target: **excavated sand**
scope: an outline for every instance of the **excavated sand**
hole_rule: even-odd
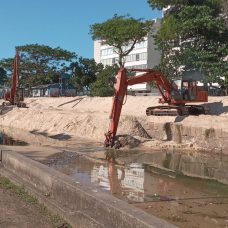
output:
[[[28,98],[24,101],[27,103],[28,108],[14,108],[0,116],[0,125],[30,131],[36,131],[49,134],[63,134],[63,133],[78,137],[84,137],[103,142],[104,138],[104,133],[107,132],[109,124],[109,118],[112,102],[112,97],[105,98],[97,97],[70,97],[48,98]],[[223,129],[224,131],[228,131],[228,97],[210,97],[209,102],[205,105],[209,107],[211,111],[211,115],[192,116],[181,118],[183,117],[146,116],[145,111],[147,107],[158,105],[158,97],[150,96],[146,97],[138,96],[138,97],[128,95],[126,103],[123,107],[118,130],[118,134],[126,134],[132,136],[136,136],[148,138],[147,133],[143,127],[146,122],[164,123],[165,122],[180,122],[184,125],[219,129]]]

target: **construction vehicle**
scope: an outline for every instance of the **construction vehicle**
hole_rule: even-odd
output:
[[[3,100],[4,98],[5,102],[3,102],[2,106],[15,105],[18,107],[26,107],[26,104],[22,101],[24,101],[24,92],[22,88],[20,88],[19,81],[19,53],[17,49],[16,50],[16,54],[14,60],[13,68],[13,72],[11,80],[10,91],[5,92],[4,96],[3,94]]]
[[[110,123],[108,132],[105,135],[106,138],[104,143],[106,147],[120,147],[117,142],[116,135],[117,130],[122,107],[127,90],[128,86],[146,82],[154,82],[163,97],[159,99],[159,103],[169,105],[163,105],[152,107],[148,107],[146,110],[146,115],[168,115],[175,116],[207,114],[208,110],[204,106],[198,105],[186,105],[186,103],[204,102],[208,102],[208,94],[206,90],[205,92],[201,86],[197,86],[197,81],[191,80],[179,80],[179,83],[175,81],[170,83],[166,77],[160,72],[152,69],[133,69],[130,71],[137,72],[142,72],[143,74],[136,76],[128,76],[126,68],[121,67],[116,76],[115,89],[113,97],[113,102],[110,117]]]

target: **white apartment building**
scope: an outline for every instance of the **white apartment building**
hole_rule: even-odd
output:
[[[137,68],[139,69],[152,68],[156,65],[160,63],[161,54],[160,51],[158,51],[156,46],[154,42],[153,33],[154,35],[160,25],[161,20],[159,19],[155,19],[153,27],[151,33],[146,36],[142,42],[136,44],[134,49],[132,51],[125,59],[125,67],[128,68]],[[101,63],[105,66],[108,65],[112,65],[116,63],[118,63],[118,55],[114,52],[114,48],[108,45],[103,41],[99,40],[95,40],[97,41],[94,41],[94,58],[97,63]],[[149,92],[152,90],[151,89],[147,82],[127,87],[129,91],[140,92]]]

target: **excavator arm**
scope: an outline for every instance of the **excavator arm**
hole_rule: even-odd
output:
[[[112,147],[114,146],[119,147],[119,144],[115,145],[116,141],[116,134],[118,126],[120,116],[124,100],[127,90],[127,86],[141,83],[146,82],[154,81],[162,95],[163,104],[164,103],[169,103],[171,100],[171,86],[169,82],[160,72],[151,69],[140,70],[142,69],[134,69],[131,71],[138,72],[144,72],[144,74],[137,76],[133,76],[127,77],[127,72],[125,68],[121,68],[116,76],[115,91],[113,97],[113,103],[110,116],[110,120],[109,129],[108,131],[105,135],[106,138],[104,143],[106,148],[107,147]]]
[[[7,101],[8,102],[3,102],[3,106],[8,105],[16,105],[19,107],[26,107],[26,105],[23,101],[24,99],[24,95],[22,89],[19,88],[19,52],[16,48],[16,52],[13,65],[13,73],[11,78],[11,82],[10,91],[6,92],[4,96],[5,101]]]
[[[17,90],[19,86],[19,69],[18,71],[19,63],[19,53],[17,49],[16,50],[16,54],[14,59],[13,72],[13,73],[11,81],[10,99],[10,102],[13,103],[14,103],[15,98]]]
[[[127,73],[125,68],[121,68],[116,76],[115,90],[114,92],[113,99],[113,103],[110,115],[109,131],[105,134],[106,139],[105,140],[105,147],[112,147],[115,145],[116,137],[115,139],[118,126],[120,116],[127,88]]]
[[[11,82],[10,91],[5,94],[4,99],[9,102],[10,102],[11,105],[14,105],[15,103],[15,98],[17,90],[19,86],[19,75],[18,71],[19,63],[19,54],[17,49],[16,48],[16,52],[13,64],[13,73],[11,78]]]
[[[138,69],[132,69],[132,71],[137,72],[146,72],[143,74],[138,76],[130,77],[127,81],[127,85],[133,85],[145,82],[149,82],[154,81],[162,96],[163,100],[162,104],[163,103],[170,103],[171,101],[171,86],[169,82],[161,72],[153,70],[154,69],[144,69],[146,70]]]

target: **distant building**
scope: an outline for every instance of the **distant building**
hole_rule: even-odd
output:
[[[161,20],[159,19],[154,20],[154,25],[151,33],[146,36],[142,42],[136,44],[132,52],[126,57],[125,62],[125,68],[136,68],[141,69],[152,68],[160,63],[161,56],[161,52],[157,50],[157,46],[155,44],[153,36],[160,26]],[[118,55],[114,52],[114,48],[106,44],[105,41],[97,40],[94,43],[94,58],[97,63],[101,63],[105,66],[108,65],[112,65],[118,62]],[[135,85],[128,87],[128,91],[139,92],[150,92],[151,88],[148,83],[143,83]]]
[[[63,88],[59,83],[53,83],[55,84],[50,84],[42,85],[31,87],[29,95],[33,97],[50,97],[67,96],[76,96],[76,89],[72,85],[68,85],[68,86]]]

